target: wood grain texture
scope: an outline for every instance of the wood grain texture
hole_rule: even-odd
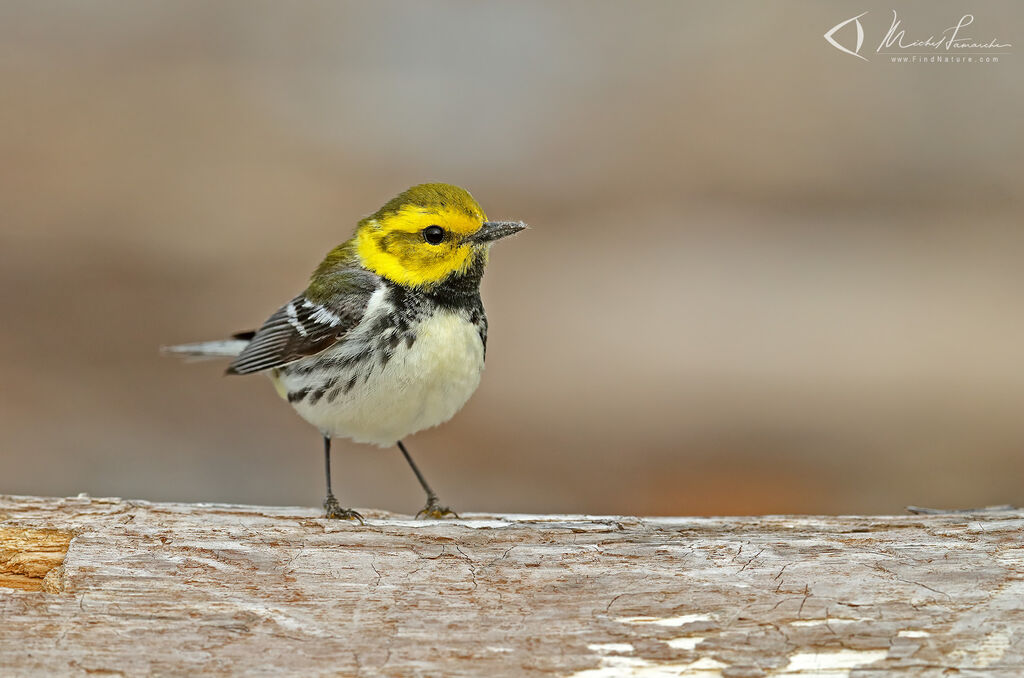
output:
[[[73,535],[67,531],[51,529],[11,528],[0,526],[0,587],[28,590],[43,590],[46,576],[60,566],[63,561]]]
[[[43,591],[0,588],[0,673],[6,676],[67,674],[458,676],[876,676],[900,670],[902,675],[1024,676],[1024,513],[970,516],[675,518],[469,515],[458,521],[422,521],[366,510],[367,525],[322,520],[314,509],[153,503],[115,499],[0,497],[0,530],[74,534],[62,566],[51,570]]]

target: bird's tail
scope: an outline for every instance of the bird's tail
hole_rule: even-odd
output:
[[[201,342],[161,347],[161,353],[168,355],[172,354],[181,356],[189,362],[220,358],[233,358],[240,354],[249,343],[250,338],[244,335],[239,335],[231,339]]]

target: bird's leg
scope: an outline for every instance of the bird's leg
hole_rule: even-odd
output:
[[[332,491],[330,455],[331,453],[331,437],[324,435],[324,442],[325,467],[326,487],[327,494],[323,504],[325,510],[326,518],[333,519],[344,519],[357,520],[363,525],[363,518],[359,513],[351,509],[347,509],[341,508]]]
[[[398,440],[397,445],[419,481],[427,496],[427,501],[425,507],[416,514],[417,519],[421,516],[429,518],[439,519],[449,515],[459,518],[458,514],[448,507],[439,505],[438,498],[436,494],[429,485],[421,472],[416,465],[402,442]]]

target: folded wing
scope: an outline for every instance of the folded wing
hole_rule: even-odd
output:
[[[372,290],[368,285],[349,289],[343,297],[337,298],[330,303],[313,302],[304,295],[298,296],[275,312],[252,337],[248,344],[226,370],[230,374],[248,374],[274,368],[302,358],[316,354],[335,344],[361,320]]]

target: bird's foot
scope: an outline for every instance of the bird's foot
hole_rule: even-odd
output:
[[[325,517],[329,519],[340,519],[357,520],[360,524],[364,524],[362,516],[357,512],[351,509],[342,508],[332,493],[324,500],[323,505],[325,512]]]
[[[459,520],[459,516],[455,511],[448,507],[439,505],[437,498],[432,496],[428,498],[426,506],[415,515],[417,519],[421,517],[432,519],[442,519],[448,516],[452,516]]]

